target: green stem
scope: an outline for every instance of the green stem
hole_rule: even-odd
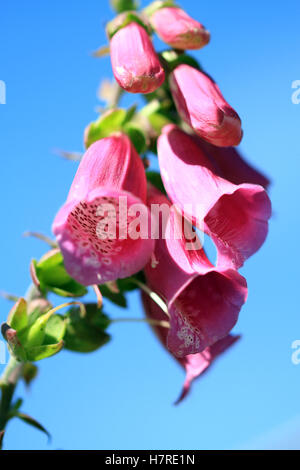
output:
[[[110,323],[129,322],[140,322],[149,324],[153,326],[158,326],[166,328],[170,328],[170,325],[168,321],[159,320],[144,318],[123,318],[125,317],[122,318],[110,319]]]
[[[10,417],[9,415],[14,394],[17,384],[22,373],[24,363],[18,361],[11,355],[9,361],[4,370],[0,379],[1,398],[0,401],[0,450],[2,449],[3,443],[3,433],[6,425]],[[40,293],[36,287],[32,284],[29,288],[26,295],[26,300],[30,301],[36,298],[40,297]]]
[[[170,319],[170,316],[166,303],[162,300],[160,296],[150,289],[147,285],[140,281],[136,279],[132,279],[132,283],[133,282],[151,298],[162,310]]]
[[[1,394],[0,407],[0,433],[4,431],[7,423],[9,419],[9,414],[14,393],[24,365],[11,356],[9,361],[0,379]],[[3,440],[1,438],[0,443],[0,451],[2,448],[2,444]]]

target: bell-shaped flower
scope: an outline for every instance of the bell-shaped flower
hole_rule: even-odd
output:
[[[150,221],[150,214],[145,204],[146,200],[146,178],[142,161],[127,136],[121,132],[93,143],[83,156],[73,182],[66,202],[57,214],[53,226],[53,230],[63,255],[66,269],[73,278],[84,285],[92,285],[127,277],[141,270],[152,254],[154,244],[147,232]]]
[[[161,39],[166,43],[175,49],[183,50],[190,49],[199,49],[208,44],[210,38],[210,34],[202,24],[192,18],[183,10],[177,7],[163,7],[156,10],[151,17],[150,20],[151,25]]]
[[[181,393],[175,403],[178,404],[189,394],[193,381],[205,372],[211,366],[213,362],[241,337],[237,335],[229,335],[218,341],[200,353],[192,354],[180,358],[173,356],[184,369],[186,374]],[[165,320],[165,315],[161,309],[147,294],[143,293],[142,296],[142,300],[146,316],[150,321],[161,322]],[[167,338],[168,330],[164,327],[154,324],[153,329],[159,339],[164,347],[167,347]]]
[[[249,183],[263,186],[266,190],[270,185],[270,180],[261,172],[248,163],[238,150],[234,147],[219,147],[212,145],[195,135],[193,138],[199,146],[211,160],[215,167],[216,173],[220,176],[235,184]]]
[[[268,230],[268,220],[271,215],[271,205],[268,195],[262,186],[246,183],[237,185],[216,175],[214,165],[190,136],[174,125],[169,125],[164,127],[162,134],[158,140],[158,155],[162,178],[167,192],[172,202],[180,208],[193,224],[210,236],[215,243],[218,253],[218,266],[228,266],[236,269],[242,266],[245,260],[257,251],[265,240]]]
[[[132,93],[142,93],[144,94],[153,92],[164,83],[165,74],[158,57],[155,51],[150,38],[145,28],[137,23],[133,22],[120,29],[115,33],[110,41],[110,50],[112,67],[115,78],[121,88]]]
[[[239,144],[242,138],[241,120],[236,112],[225,100],[217,84],[208,76],[199,70],[189,65],[181,64],[174,69],[169,78],[170,86],[173,98],[178,112],[182,119],[201,137],[205,140],[217,146],[235,146]]]
[[[245,303],[247,295],[247,286],[246,281],[235,269],[217,268],[212,265],[206,256],[199,239],[189,223],[185,220],[159,191],[151,187],[148,196],[148,204],[151,209],[152,214],[159,209],[160,220],[159,225],[161,232],[156,242],[154,254],[155,263],[149,262],[144,268],[147,284],[166,304],[169,316],[170,326],[167,335],[167,348],[177,357],[182,358],[187,355],[199,353],[226,336],[236,324],[241,307]]]

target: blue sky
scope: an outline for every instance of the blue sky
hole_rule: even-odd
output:
[[[172,405],[180,390],[184,374],[175,362],[160,346],[147,326],[142,324],[115,324],[110,329],[113,339],[106,347],[90,355],[64,352],[41,363],[39,377],[29,392],[19,389],[20,394],[25,397],[24,410],[41,421],[54,436],[50,446],[42,434],[18,421],[12,421],[8,428],[6,448],[13,449],[161,449],[300,448],[300,410],[299,399],[300,367],[291,362],[291,343],[300,337],[298,246],[299,238],[300,105],[292,104],[292,82],[300,78],[299,59],[299,2],[291,0],[283,2],[260,1],[242,2],[232,0],[209,2],[182,0],[181,5],[211,31],[211,44],[194,54],[219,84],[226,98],[239,113],[243,122],[244,138],[240,148],[251,162],[266,172],[272,179],[271,195],[274,213],[267,242],[257,255],[250,259],[242,270],[249,283],[249,298],[235,331],[243,335],[242,341],[216,363],[209,373],[195,383],[190,397],[177,408]],[[29,283],[28,265],[32,257],[38,258],[46,250],[42,242],[22,238],[23,231],[34,230],[49,234],[54,215],[64,200],[76,169],[76,163],[66,161],[53,154],[54,148],[81,151],[84,126],[96,117],[96,93],[100,80],[112,76],[109,58],[95,60],[89,53],[105,42],[104,25],[112,16],[107,1],[85,0],[40,2],[32,0],[2,3],[0,25],[0,79],[6,82],[8,103],[0,106],[0,188],[2,204],[0,288],[22,296]],[[132,293],[129,313],[107,303],[106,309],[111,317],[142,315],[139,298]],[[0,321],[5,320],[10,304],[0,299]]]

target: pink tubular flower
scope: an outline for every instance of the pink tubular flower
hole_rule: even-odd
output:
[[[268,228],[268,220],[271,215],[271,204],[268,196],[262,186],[250,184],[244,184],[236,185],[218,176],[215,172],[215,167],[200,148],[190,136],[174,125],[169,125],[164,127],[162,134],[158,140],[158,156],[163,182],[170,199],[184,212],[191,222],[210,236],[216,245],[218,252],[218,266],[225,266],[237,269],[243,265],[244,261],[259,249],[267,236]]]
[[[121,88],[132,93],[149,93],[154,92],[157,88],[161,86],[164,81],[165,77],[164,71],[161,65],[158,57],[153,47],[150,37],[144,28],[139,24],[132,22],[115,33],[110,42],[110,48],[112,67],[115,78]]]
[[[205,349],[203,352],[189,355],[182,358],[178,358],[174,356],[181,366],[185,369],[186,375],[182,390],[179,397],[174,404],[178,404],[188,395],[193,381],[202,374],[210,367],[217,357],[223,353],[238,340],[241,338],[237,335],[229,335],[218,341],[213,345]],[[144,293],[142,295],[142,300],[146,316],[151,320],[160,321],[165,321],[165,315],[157,304],[151,300],[149,296]],[[167,344],[167,336],[168,330],[163,327],[154,325],[153,330],[165,348]]]
[[[166,302],[170,319],[170,328],[167,334],[167,347],[175,356],[181,358],[187,355],[199,353],[219,340],[227,336],[237,321],[239,312],[247,297],[247,287],[246,280],[236,271],[232,269],[215,268],[207,258],[199,242],[195,237],[195,233],[189,231],[189,235],[179,232],[182,220],[173,208],[170,212],[164,228],[160,237],[156,242],[154,254],[156,263],[149,262],[144,269],[148,286]],[[171,206],[166,197],[157,190],[151,187],[149,191],[148,204],[153,211],[153,204],[159,204],[160,209]]]
[[[193,138],[197,144],[205,153],[215,166],[215,169],[218,175],[235,184],[250,183],[260,185],[266,189],[270,186],[270,181],[266,176],[249,164],[235,147],[217,147],[204,141],[197,136],[193,136]]]
[[[184,121],[189,125],[205,140],[217,146],[235,146],[239,144],[242,138],[241,120],[238,115],[231,106],[227,103],[222,95],[218,86],[204,73],[188,65],[182,64],[174,69],[169,78],[172,94],[178,112]]]
[[[84,285],[97,284],[129,276],[142,269],[152,253],[154,246],[154,242],[147,234],[141,233],[135,238],[131,232],[135,227],[131,227],[131,223],[135,218],[133,209],[137,207],[138,212],[142,211],[147,223],[150,216],[146,205],[146,180],[144,168],[141,160],[127,136],[119,133],[93,143],[86,152],[80,164],[72,185],[66,202],[57,214],[53,226],[53,231],[56,237],[64,257],[65,267],[71,276]]]
[[[210,37],[210,33],[205,29],[203,25],[189,16],[186,12],[179,8],[175,7],[164,7],[159,9],[151,16],[150,21],[153,28],[162,40],[173,48],[182,50],[189,49],[199,49],[208,44]]]

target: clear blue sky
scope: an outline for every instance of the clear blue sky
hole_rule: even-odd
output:
[[[244,137],[241,148],[250,161],[265,171],[273,181],[271,192],[274,212],[268,240],[260,252],[247,262],[243,272],[249,282],[249,298],[235,330],[243,335],[242,341],[216,363],[209,373],[195,383],[190,397],[177,408],[172,405],[179,392],[183,378],[183,371],[160,346],[146,325],[116,324],[110,328],[114,340],[103,349],[88,356],[65,352],[40,363],[40,375],[29,393],[19,390],[25,397],[24,410],[41,421],[54,436],[49,447],[44,435],[20,422],[12,421],[8,428],[6,446],[11,449],[190,449],[241,448],[282,446],[300,449],[300,407],[299,400],[300,366],[293,365],[291,343],[300,337],[299,280],[299,188],[300,154],[299,139],[300,105],[291,104],[292,81],[300,79],[299,56],[299,1],[288,0],[284,2],[219,0],[209,2],[181,1],[182,6],[212,32],[211,45],[194,54],[219,84],[226,98],[238,111],[243,121]],[[96,117],[96,90],[101,78],[112,76],[109,58],[95,59],[88,54],[105,42],[104,23],[113,16],[105,0],[84,0],[40,2],[36,0],[6,2],[1,5],[0,34],[0,78],[7,84],[7,105],[0,105],[0,129],[1,255],[0,288],[22,295],[29,282],[28,265],[31,258],[41,256],[46,248],[40,241],[22,238],[23,231],[34,230],[49,234],[53,217],[64,200],[77,166],[52,154],[55,148],[81,151],[84,126]],[[142,315],[139,299],[134,293],[130,298],[130,312],[123,311],[107,303],[106,311],[113,317]],[[5,320],[10,304],[0,299],[0,321]]]

